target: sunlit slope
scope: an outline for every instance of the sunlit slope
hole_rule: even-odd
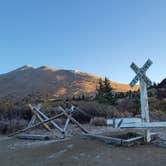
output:
[[[0,75],[0,97],[6,97],[13,98],[17,99],[25,97],[28,95],[33,97],[34,96],[40,96],[44,98],[57,97],[55,98],[64,97],[69,97],[78,96],[83,94],[91,96],[95,95],[95,91],[98,84],[99,77],[90,74],[77,71],[73,70],[58,70],[50,68],[46,66],[38,67],[40,68],[34,68],[36,67],[26,65],[20,68],[5,74]],[[111,81],[111,84],[115,91],[124,92],[129,91],[130,89],[129,85],[125,84],[116,83]],[[138,89],[137,85],[134,90]]]

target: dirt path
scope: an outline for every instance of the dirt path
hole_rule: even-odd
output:
[[[84,139],[77,136],[60,142],[52,141],[32,141],[13,139],[9,139],[6,137],[0,137],[0,165],[5,166],[66,166],[74,166],[72,165],[81,166],[108,166],[106,165],[113,166],[140,166],[144,165],[157,166],[164,166],[166,162],[166,148],[162,148],[151,145],[146,145],[131,147],[130,148],[124,147],[114,147],[110,145],[104,143],[97,140]]]

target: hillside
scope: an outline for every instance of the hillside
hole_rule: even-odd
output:
[[[166,78],[157,86],[158,96],[158,97],[162,99],[165,98],[166,98]]]
[[[158,88],[166,88],[166,78],[163,80],[162,81],[158,86]]]
[[[37,68],[30,66],[27,65],[22,67],[8,73],[0,75],[0,98],[4,98],[5,97],[14,99],[18,99],[28,96],[26,95],[33,96],[40,96],[44,98],[48,98],[53,97],[53,98],[66,97],[78,96],[82,94],[84,94],[92,96],[95,94],[95,90],[98,83],[99,77],[85,73],[73,70],[58,70],[44,66]],[[125,92],[131,89],[129,86],[125,84],[120,84],[115,82],[111,82],[112,87],[117,91],[121,92]]]

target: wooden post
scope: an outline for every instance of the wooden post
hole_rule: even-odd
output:
[[[76,120],[71,116],[67,114],[69,113],[65,113],[67,112],[60,106],[58,108],[62,111],[65,116],[74,123],[85,133],[89,133],[88,130],[87,130]]]
[[[145,64],[144,64],[142,68],[140,68],[136,65],[133,62],[130,67],[136,72],[136,76],[134,78],[130,83],[130,86],[133,87],[134,87],[136,83],[137,83],[139,79],[140,81],[140,89],[141,105],[141,114],[142,122],[149,122],[149,113],[148,100],[147,89],[147,85],[151,85],[151,80],[146,76],[146,72],[151,65],[152,65],[152,61],[149,59],[148,59]],[[150,130],[146,130],[145,133],[145,140],[146,142],[150,142],[151,138],[150,137]]]
[[[140,95],[141,99],[141,116],[142,122],[149,122],[149,112],[148,99],[147,90],[147,86],[143,79],[140,79],[140,93],[141,97]],[[145,129],[145,133],[144,137],[145,135],[145,140],[146,142],[150,142],[151,140],[150,134],[150,130],[148,128],[146,131]]]

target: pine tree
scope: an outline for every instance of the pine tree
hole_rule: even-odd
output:
[[[101,102],[102,102],[103,98],[104,98],[103,93],[104,95],[104,87],[103,80],[101,79],[99,79],[99,84],[96,90],[97,90],[97,94],[96,99]]]
[[[115,99],[113,91],[113,88],[112,88],[109,80],[106,76],[104,80],[100,79],[99,80],[99,86],[97,88],[97,93],[96,100],[100,102],[101,103],[115,104]]]

